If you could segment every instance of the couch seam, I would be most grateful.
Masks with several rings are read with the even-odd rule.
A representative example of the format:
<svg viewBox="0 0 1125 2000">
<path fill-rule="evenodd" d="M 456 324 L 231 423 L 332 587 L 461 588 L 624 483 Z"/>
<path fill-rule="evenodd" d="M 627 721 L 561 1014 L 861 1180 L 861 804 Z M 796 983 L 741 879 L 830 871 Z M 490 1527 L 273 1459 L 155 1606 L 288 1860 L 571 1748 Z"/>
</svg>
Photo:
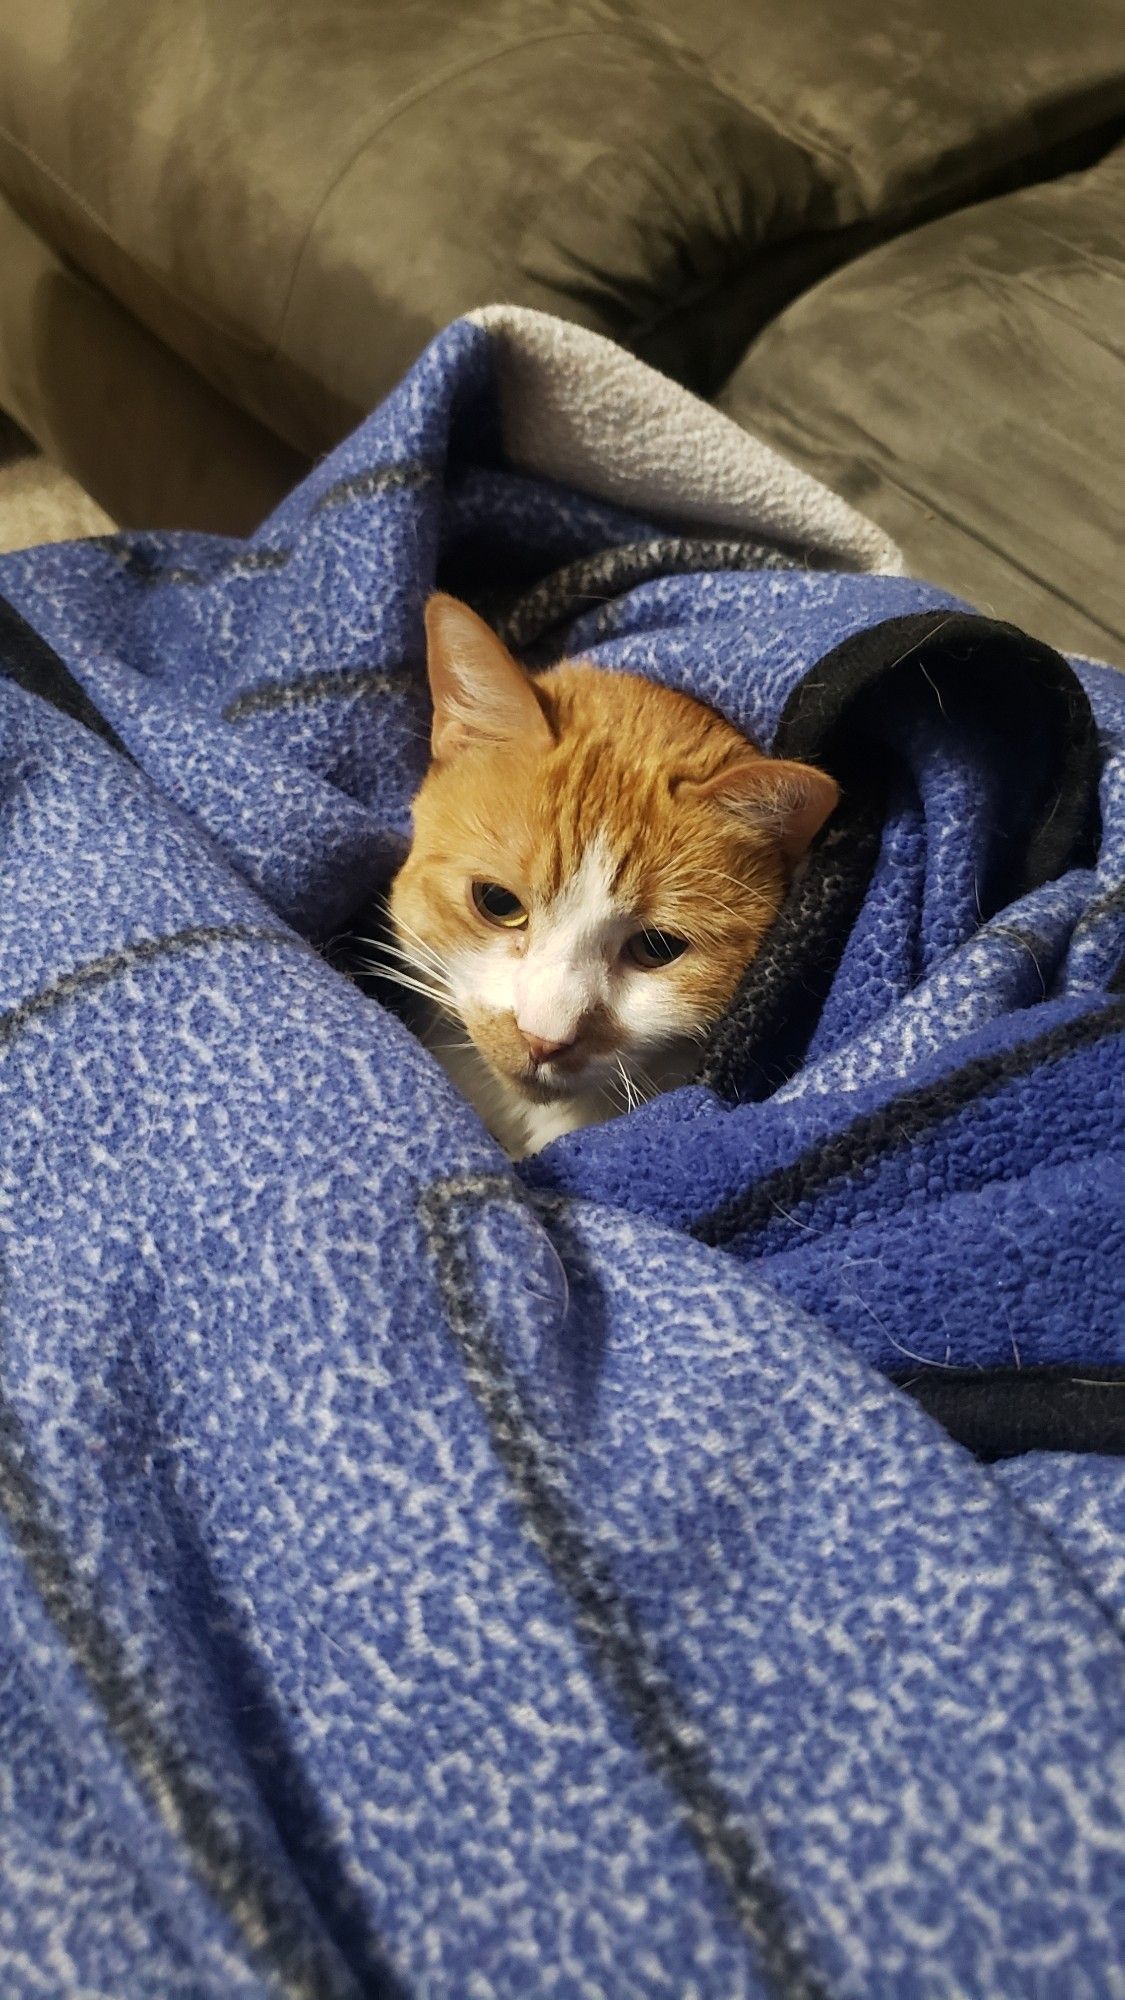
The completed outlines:
<svg viewBox="0 0 1125 2000">
<path fill-rule="evenodd" d="M 57 191 L 63 195 L 128 263 L 143 274 L 168 298 L 189 310 L 211 331 L 266 361 L 278 356 L 304 256 L 326 203 L 366 150 L 404 112 L 459 77 L 540 43 L 562 40 L 622 40 L 635 43 L 646 38 L 639 27 L 554 30 L 496 47 L 482 56 L 451 65 L 403 93 L 358 144 L 318 198 L 294 251 L 292 276 L 278 308 L 272 332 L 265 336 L 246 331 L 234 320 L 218 317 L 194 292 L 176 284 L 141 253 L 125 244 L 100 210 L 26 140 L 15 133 L 6 122 L 0 122 L 0 138 L 32 164 Z M 21 212 L 12 190 L 0 189 L 0 194 Z M 75 259 L 90 278 L 101 282 L 82 260 Z M 105 287 L 119 304 L 124 304 L 109 287 Z"/>
<path fill-rule="evenodd" d="M 453 64 L 403 93 L 361 140 L 321 194 L 294 255 L 291 278 L 281 308 L 270 354 L 272 358 L 282 348 L 305 257 L 317 226 L 330 200 L 371 146 L 381 138 L 398 117 L 457 80 L 540 44 L 565 40 L 625 41 L 633 44 L 654 39 L 645 36 L 639 24 L 635 27 L 552 30 L 494 47 L 484 55 Z"/>
<path fill-rule="evenodd" d="M 0 138 L 34 165 L 44 176 L 101 234 L 110 245 L 133 267 L 144 274 L 167 297 L 190 311 L 207 327 L 224 338 L 236 341 L 244 350 L 261 355 L 268 353 L 268 344 L 241 331 L 235 322 L 218 318 L 194 293 L 185 290 L 160 273 L 146 257 L 127 247 L 101 214 L 66 178 L 53 168 L 25 141 L 12 132 L 8 125 L 0 124 Z M 121 309 L 133 313 L 139 324 L 146 325 L 146 321 L 121 299 L 87 264 L 51 242 L 24 214 L 12 190 L 0 189 L 0 196 L 45 241 L 56 256 L 71 258 L 91 283 L 100 285 Z"/>
</svg>

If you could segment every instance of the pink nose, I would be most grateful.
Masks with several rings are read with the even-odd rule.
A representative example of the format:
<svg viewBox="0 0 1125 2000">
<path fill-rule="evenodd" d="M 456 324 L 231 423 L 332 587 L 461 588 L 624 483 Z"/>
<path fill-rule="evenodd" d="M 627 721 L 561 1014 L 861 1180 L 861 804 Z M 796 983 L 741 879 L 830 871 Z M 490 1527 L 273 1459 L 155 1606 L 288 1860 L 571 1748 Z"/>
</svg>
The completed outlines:
<svg viewBox="0 0 1125 2000">
<path fill-rule="evenodd" d="M 565 1040 L 547 1040 L 520 1029 L 521 1036 L 525 1043 L 533 1063 L 537 1066 L 543 1064 L 574 1045 L 576 1037 Z"/>
</svg>

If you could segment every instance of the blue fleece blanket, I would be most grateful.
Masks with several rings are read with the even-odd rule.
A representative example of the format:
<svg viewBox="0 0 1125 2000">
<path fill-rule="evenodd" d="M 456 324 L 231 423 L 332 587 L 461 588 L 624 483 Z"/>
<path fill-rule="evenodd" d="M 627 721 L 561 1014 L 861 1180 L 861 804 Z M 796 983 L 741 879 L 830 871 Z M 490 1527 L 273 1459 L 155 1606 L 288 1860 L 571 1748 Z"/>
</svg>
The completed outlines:
<svg viewBox="0 0 1125 2000">
<path fill-rule="evenodd" d="M 1122 1992 L 1123 1461 L 1110 1456 L 1123 1353 L 1122 1003 L 1125 685 L 901 577 L 849 573 L 778 537 L 703 533 L 553 484 L 505 455 L 488 327 L 459 323 L 249 542 L 130 534 L 0 559 L 0 1058 L 0 1991 L 10 1996 L 459 1995 L 1111 1996 Z M 534 661 L 572 650 L 692 689 L 767 745 L 829 764 L 846 797 L 690 1087 L 512 1168 L 392 1010 L 340 973 L 332 952 L 401 859 L 427 738 L 420 609 L 435 581 L 472 599 Z"/>
</svg>

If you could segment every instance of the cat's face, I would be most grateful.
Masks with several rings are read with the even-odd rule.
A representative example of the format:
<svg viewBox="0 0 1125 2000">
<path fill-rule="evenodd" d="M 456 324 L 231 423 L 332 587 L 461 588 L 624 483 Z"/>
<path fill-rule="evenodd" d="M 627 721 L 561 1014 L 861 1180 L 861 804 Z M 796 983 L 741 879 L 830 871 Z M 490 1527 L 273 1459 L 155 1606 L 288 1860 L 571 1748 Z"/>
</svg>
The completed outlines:
<svg viewBox="0 0 1125 2000">
<path fill-rule="evenodd" d="M 433 762 L 414 804 L 414 844 L 392 890 L 391 915 L 405 959 L 503 1082 L 536 1103 L 620 1085 L 644 1095 L 667 1058 L 701 1040 L 721 1016 L 780 906 L 790 868 L 838 799 L 835 782 L 808 767 L 764 758 L 731 726 L 698 702 L 640 679 L 570 662 L 530 678 L 482 621 L 457 601 L 439 596 L 427 608 L 428 664 L 434 701 Z"/>
</svg>

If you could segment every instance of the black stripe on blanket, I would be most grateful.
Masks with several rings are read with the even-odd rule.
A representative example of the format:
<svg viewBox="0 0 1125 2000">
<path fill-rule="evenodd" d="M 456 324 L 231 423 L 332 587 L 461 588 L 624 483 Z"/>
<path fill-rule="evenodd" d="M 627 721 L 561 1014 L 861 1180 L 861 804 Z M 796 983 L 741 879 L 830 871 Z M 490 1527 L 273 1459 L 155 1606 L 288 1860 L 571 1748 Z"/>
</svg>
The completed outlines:
<svg viewBox="0 0 1125 2000">
<path fill-rule="evenodd" d="M 337 1941 L 342 1925 L 333 1909 L 319 1907 L 310 1880 L 315 1867 L 324 1875 L 333 1849 L 328 1829 L 313 1825 L 316 1858 L 303 1881 L 300 1862 L 269 1836 L 269 1824 L 286 1825 L 297 1802 L 284 1793 L 284 1717 L 276 1720 L 267 1752 L 252 1767 L 262 1792 L 266 1830 L 233 1816 L 201 1760 L 186 1753 L 168 1716 L 167 1692 L 136 1646 L 120 1635 L 102 1609 L 91 1576 L 74 1562 L 61 1529 L 31 1473 L 37 1457 L 14 1409 L 0 1399 L 0 1517 L 35 1583 L 44 1611 L 78 1669 L 130 1768 L 137 1787 L 183 1848 L 196 1875 L 235 1928 L 249 1964 L 257 1967 L 270 1990 L 287 2000 L 340 2000 L 361 1990 L 390 1997 L 399 1991 L 372 1943 L 353 1971 Z M 220 1653 L 209 1662 L 240 1725 L 241 1754 L 255 1733 L 261 1743 L 272 1708 L 248 1655 L 234 1667 L 231 1641 L 220 1637 Z M 232 1621 L 213 1607 L 213 1632 L 230 1634 Z M 207 1566 L 197 1557 L 190 1580 L 198 1588 Z M 346 1908 L 347 1889 L 339 1884 L 337 1909 Z M 311 1817 L 317 1808 L 304 1796 L 299 1806 Z"/>
<path fill-rule="evenodd" d="M 702 1058 L 696 1079 L 731 1101 L 756 1101 L 797 1072 L 863 901 L 878 852 L 889 785 L 904 770 L 884 729 L 889 703 L 903 700 L 974 730 L 991 749 L 999 780 L 1010 785 L 1004 824 L 996 829 L 986 878 L 979 883 L 981 923 L 1013 900 L 1074 866 L 1090 864 L 1097 849 L 1099 756 L 1095 726 L 1085 691 L 1067 662 L 1049 647 L 1006 624 L 964 613 L 934 611 L 888 620 L 840 643 L 795 689 L 782 713 L 773 753 L 822 765 L 841 781 L 843 798 Z"/>
<path fill-rule="evenodd" d="M 469 1176 L 429 1186 L 420 1196 L 420 1215 L 450 1331 L 457 1343 L 465 1375 L 521 1509 L 527 1530 L 573 1608 L 576 1627 L 592 1664 L 628 1716 L 646 1761 L 676 1798 L 692 1840 L 724 1884 L 739 1925 L 759 1950 L 770 1989 L 792 2000 L 816 2000 L 823 1990 L 794 1940 L 768 1864 L 736 1803 L 727 1796 L 714 1772 L 706 1743 L 668 1680 L 629 1604 L 622 1598 L 603 1555 L 587 1535 L 568 1498 L 566 1469 L 539 1427 L 490 1322 L 486 1292 L 473 1280 L 471 1240 L 465 1224 L 489 1205 L 509 1206 L 526 1213 L 507 1176 Z"/>
<path fill-rule="evenodd" d="M 245 689 L 225 706 L 222 712 L 224 721 L 236 722 L 253 715 L 290 710 L 330 699 L 389 694 L 410 684 L 412 677 L 421 677 L 421 667 L 405 663 L 390 668 L 370 667 L 330 670 L 296 676 L 293 680 L 259 683 Z"/>
<path fill-rule="evenodd" d="M 0 1047 L 11 1041 L 33 1020 L 74 999 L 79 994 L 108 984 L 142 966 L 187 952 L 245 944 L 269 948 L 295 949 L 307 954 L 309 946 L 294 933 L 279 929 L 237 924 L 195 925 L 162 936 L 139 939 L 117 950 L 85 962 L 60 975 L 52 985 L 31 994 L 0 1015 Z"/>
<path fill-rule="evenodd" d="M 0 597 L 0 675 L 16 683 L 92 731 L 123 755 L 129 756 L 125 746 L 60 657 L 5 598 Z"/>
<path fill-rule="evenodd" d="M 1073 1452 L 1118 1456 L 1125 1455 L 1125 1372 L 1083 1367 L 1079 1374 L 1071 1368 L 1039 1368 L 1016 1371 L 935 1371 L 901 1380 L 897 1383 L 951 1435 L 986 1464 L 1032 1451 Z"/>
<path fill-rule="evenodd" d="M 795 1205 L 821 1193 L 833 1183 L 856 1179 L 866 1169 L 912 1142 L 981 1096 L 1125 1030 L 1125 1000 L 1114 1000 L 1093 1011 L 1062 1022 L 1018 1044 L 974 1059 L 958 1069 L 897 1096 L 806 1150 L 793 1162 L 770 1173 L 691 1225 L 690 1234 L 716 1248 L 770 1225 L 794 1228 L 790 1212 Z"/>
<path fill-rule="evenodd" d="M 662 577 L 720 571 L 794 570 L 808 568 L 808 560 L 798 551 L 770 542 L 660 535 L 645 541 L 619 544 L 579 558 L 557 570 L 519 596 L 515 604 L 494 600 L 482 607 L 506 644 L 522 652 L 530 666 L 544 666 L 558 658 L 568 624 L 595 605 L 619 598 L 642 583 Z"/>
<path fill-rule="evenodd" d="M 210 567 L 168 562 L 163 538 L 157 536 L 151 544 L 145 536 L 126 532 L 91 538 L 112 555 L 133 581 L 144 588 L 163 588 L 171 586 L 204 587 L 231 577 L 241 578 L 283 570 L 292 559 L 301 542 L 273 547 L 238 547 L 233 554 L 223 556 Z M 320 496 L 311 509 L 312 517 L 337 507 L 398 492 L 420 490 L 436 482 L 440 470 L 424 460 L 412 460 L 371 469 L 342 479 Z"/>
</svg>

